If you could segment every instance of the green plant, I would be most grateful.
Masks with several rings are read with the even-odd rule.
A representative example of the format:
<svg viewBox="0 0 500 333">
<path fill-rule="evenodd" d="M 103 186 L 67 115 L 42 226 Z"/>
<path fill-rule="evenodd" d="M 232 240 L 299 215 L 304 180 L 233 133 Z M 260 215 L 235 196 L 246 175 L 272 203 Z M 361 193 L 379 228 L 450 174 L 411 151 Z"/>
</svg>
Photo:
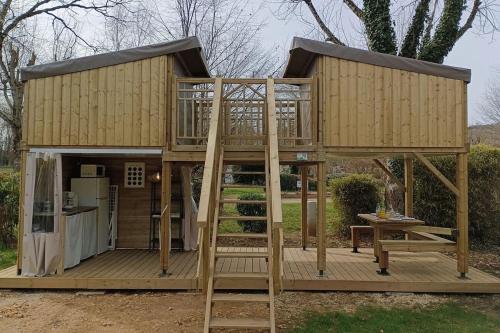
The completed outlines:
<svg viewBox="0 0 500 333">
<path fill-rule="evenodd" d="M 472 241 L 482 243 L 487 242 L 493 244 L 500 244 L 500 149 L 485 145 L 471 146 L 468 162 L 469 180 L 468 192 L 469 216 L 469 234 Z M 443 185 L 436 178 L 425 166 L 417 162 L 414 165 L 414 216 L 423 220 L 429 225 L 456 228 L 456 197 Z M 454 183 L 456 168 L 456 158 L 449 156 L 431 157 L 430 160 L 435 167 Z M 389 164 L 391 171 L 402 179 L 403 175 L 403 164 L 401 160 L 392 160 Z"/>
<path fill-rule="evenodd" d="M 295 175 L 287 173 L 281 173 L 280 175 L 280 179 L 281 191 L 290 192 L 294 192 L 298 191 L 297 182 L 299 178 L 297 175 Z"/>
<path fill-rule="evenodd" d="M 15 244 L 18 221 L 19 193 L 19 173 L 15 172 L 0 172 L 0 246 L 11 246 Z"/>
<path fill-rule="evenodd" d="M 266 204 L 257 204 L 237 203 L 236 208 L 240 215 L 249 216 L 266 216 Z M 261 233 L 266 231 L 267 227 L 267 223 L 264 221 L 244 221 L 238 221 L 238 224 L 242 227 L 244 232 Z M 256 193 L 246 193 L 239 196 L 239 200 L 265 200 L 264 195 Z"/>
<path fill-rule="evenodd" d="M 380 185 L 373 176 L 366 174 L 355 174 L 331 180 L 331 189 L 333 197 L 333 205 L 338 210 L 340 215 L 338 232 L 343 236 L 347 236 L 350 232 L 350 225 L 367 224 L 356 215 L 362 213 L 374 212 L 380 199 Z"/>
</svg>

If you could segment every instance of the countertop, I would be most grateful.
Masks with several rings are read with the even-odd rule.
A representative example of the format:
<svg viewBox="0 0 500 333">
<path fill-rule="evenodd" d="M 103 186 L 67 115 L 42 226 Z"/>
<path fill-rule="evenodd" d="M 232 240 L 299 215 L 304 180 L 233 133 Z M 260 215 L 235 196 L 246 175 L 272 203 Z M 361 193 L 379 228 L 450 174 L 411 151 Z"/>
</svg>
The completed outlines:
<svg viewBox="0 0 500 333">
<path fill-rule="evenodd" d="M 97 209 L 97 207 L 95 206 L 81 206 L 68 210 L 63 210 L 62 215 L 65 216 L 69 216 L 79 214 L 85 212 L 91 211 Z"/>
</svg>

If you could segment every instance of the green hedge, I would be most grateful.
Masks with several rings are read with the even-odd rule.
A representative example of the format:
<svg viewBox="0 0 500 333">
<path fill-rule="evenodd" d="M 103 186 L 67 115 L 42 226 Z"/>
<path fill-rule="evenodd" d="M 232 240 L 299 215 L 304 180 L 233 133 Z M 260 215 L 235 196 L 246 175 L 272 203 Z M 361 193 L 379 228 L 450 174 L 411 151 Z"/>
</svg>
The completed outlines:
<svg viewBox="0 0 500 333">
<path fill-rule="evenodd" d="M 266 216 L 266 204 L 254 204 L 236 203 L 236 209 L 240 215 L 249 216 Z M 244 232 L 261 233 L 265 232 L 267 228 L 267 223 L 264 221 L 238 221 L 238 224 L 242 227 Z M 259 193 L 247 193 L 241 194 L 238 198 L 241 200 L 265 200 L 265 196 Z"/>
<path fill-rule="evenodd" d="M 17 236 L 18 215 L 19 199 L 19 173 L 15 172 L 0 172 L 0 246 L 14 246 Z"/>
<path fill-rule="evenodd" d="M 469 209 L 469 234 L 472 241 L 483 243 L 500 244 L 500 149 L 485 145 L 471 146 L 468 162 L 469 178 L 469 195 L 468 199 Z M 456 227 L 456 197 L 420 163 L 414 162 L 414 211 L 415 217 L 422 219 L 429 225 L 447 227 Z M 442 156 L 429 158 L 432 163 L 451 181 L 455 183 L 456 161 L 455 156 Z M 403 164 L 401 160 L 392 160 L 389 164 L 390 170 L 403 180 Z"/>
<path fill-rule="evenodd" d="M 357 217 L 357 214 L 364 213 L 374 212 L 380 199 L 380 190 L 381 186 L 375 178 L 368 174 L 354 174 L 342 178 L 332 179 L 331 184 L 331 188 L 333 199 L 333 204 L 335 208 L 339 213 L 339 226 L 338 230 L 341 236 L 346 236 L 350 234 L 350 225 L 363 225 L 367 222 Z"/>
</svg>

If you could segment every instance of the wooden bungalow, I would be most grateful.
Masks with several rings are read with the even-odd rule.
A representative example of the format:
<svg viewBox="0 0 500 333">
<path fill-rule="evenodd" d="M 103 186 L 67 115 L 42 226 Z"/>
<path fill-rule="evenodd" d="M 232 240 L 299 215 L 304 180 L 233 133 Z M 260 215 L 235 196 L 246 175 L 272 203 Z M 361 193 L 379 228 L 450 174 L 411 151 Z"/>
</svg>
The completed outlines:
<svg viewBox="0 0 500 333">
<path fill-rule="evenodd" d="M 500 280 L 468 266 L 467 143 L 467 83 L 471 80 L 469 70 L 361 50 L 295 37 L 283 79 L 210 78 L 198 39 L 188 39 L 25 68 L 21 73 L 25 86 L 25 109 L 23 119 L 22 168 L 18 264 L 0 272 L 0 288 L 115 289 L 200 289 L 207 293 L 205 332 L 213 328 L 265 328 L 274 331 L 274 294 L 283 290 L 342 290 L 430 292 L 500 292 Z M 326 248 L 326 161 L 339 156 L 371 159 L 405 191 L 405 219 L 413 216 L 413 162 L 418 159 L 455 195 L 457 202 L 457 230 L 427 227 L 424 222 L 394 223 L 392 230 L 407 234 L 406 240 L 385 240 L 378 219 L 368 215 L 373 228 L 353 229 L 354 243 L 359 232 L 374 232 L 374 249 L 348 249 Z M 280 165 L 299 165 L 301 172 L 302 248 L 285 248 L 281 206 Z M 269 318 L 215 319 L 213 309 L 219 302 L 247 302 L 268 305 Z M 317 206 L 316 233 L 308 236 L 307 213 L 309 171 L 313 169 L 317 180 Z M 266 223 L 266 233 L 220 233 L 219 224 L 239 220 Z M 440 154 L 457 156 L 457 179 L 447 179 L 425 156 Z M 240 216 L 226 213 L 225 204 L 266 205 L 266 216 Z M 265 195 L 262 199 L 242 200 L 222 195 L 226 188 L 259 188 Z M 380 159 L 395 156 L 404 157 L 404 183 L 393 176 Z M 191 183 L 192 167 L 204 165 L 199 205 L 193 204 Z M 222 289 L 240 290 L 259 289 L 264 293 L 223 294 Z M 238 174 L 253 177 L 252 184 L 233 182 Z M 259 171 L 242 171 L 239 165 L 260 165 Z M 444 255 L 442 251 L 456 252 L 457 261 Z M 309 246 L 311 238 L 315 238 L 315 246 Z"/>
</svg>

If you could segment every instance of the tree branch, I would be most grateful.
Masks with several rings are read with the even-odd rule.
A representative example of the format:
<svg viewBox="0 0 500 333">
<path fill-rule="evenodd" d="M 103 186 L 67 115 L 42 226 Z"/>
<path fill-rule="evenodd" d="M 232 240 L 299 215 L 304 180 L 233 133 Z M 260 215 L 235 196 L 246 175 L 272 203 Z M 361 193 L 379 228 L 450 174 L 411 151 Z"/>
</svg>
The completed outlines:
<svg viewBox="0 0 500 333">
<path fill-rule="evenodd" d="M 353 0 L 343 0 L 344 4 L 346 4 L 349 9 L 362 21 L 364 20 L 364 14 L 363 10 L 359 8 Z"/>
<path fill-rule="evenodd" d="M 333 43 L 341 45 L 346 45 L 341 41 L 340 41 L 326 25 L 318 13 L 312 2 L 312 0 L 302 0 L 305 2 L 316 21 L 321 29 L 325 34 L 327 37 L 327 41 L 329 41 Z"/>
<path fill-rule="evenodd" d="M 421 0 L 417 6 L 411 23 L 405 36 L 399 56 L 411 58 L 415 58 L 417 54 L 417 50 L 420 42 L 420 38 L 425 27 L 425 22 L 429 9 L 430 0 Z"/>
<path fill-rule="evenodd" d="M 472 24 L 479 10 L 481 4 L 481 0 L 474 0 L 474 1 L 471 12 L 470 12 L 469 16 L 463 26 L 459 28 L 457 35 L 455 40 L 457 41 L 459 39 L 464 35 L 466 31 L 472 27 Z"/>
</svg>

